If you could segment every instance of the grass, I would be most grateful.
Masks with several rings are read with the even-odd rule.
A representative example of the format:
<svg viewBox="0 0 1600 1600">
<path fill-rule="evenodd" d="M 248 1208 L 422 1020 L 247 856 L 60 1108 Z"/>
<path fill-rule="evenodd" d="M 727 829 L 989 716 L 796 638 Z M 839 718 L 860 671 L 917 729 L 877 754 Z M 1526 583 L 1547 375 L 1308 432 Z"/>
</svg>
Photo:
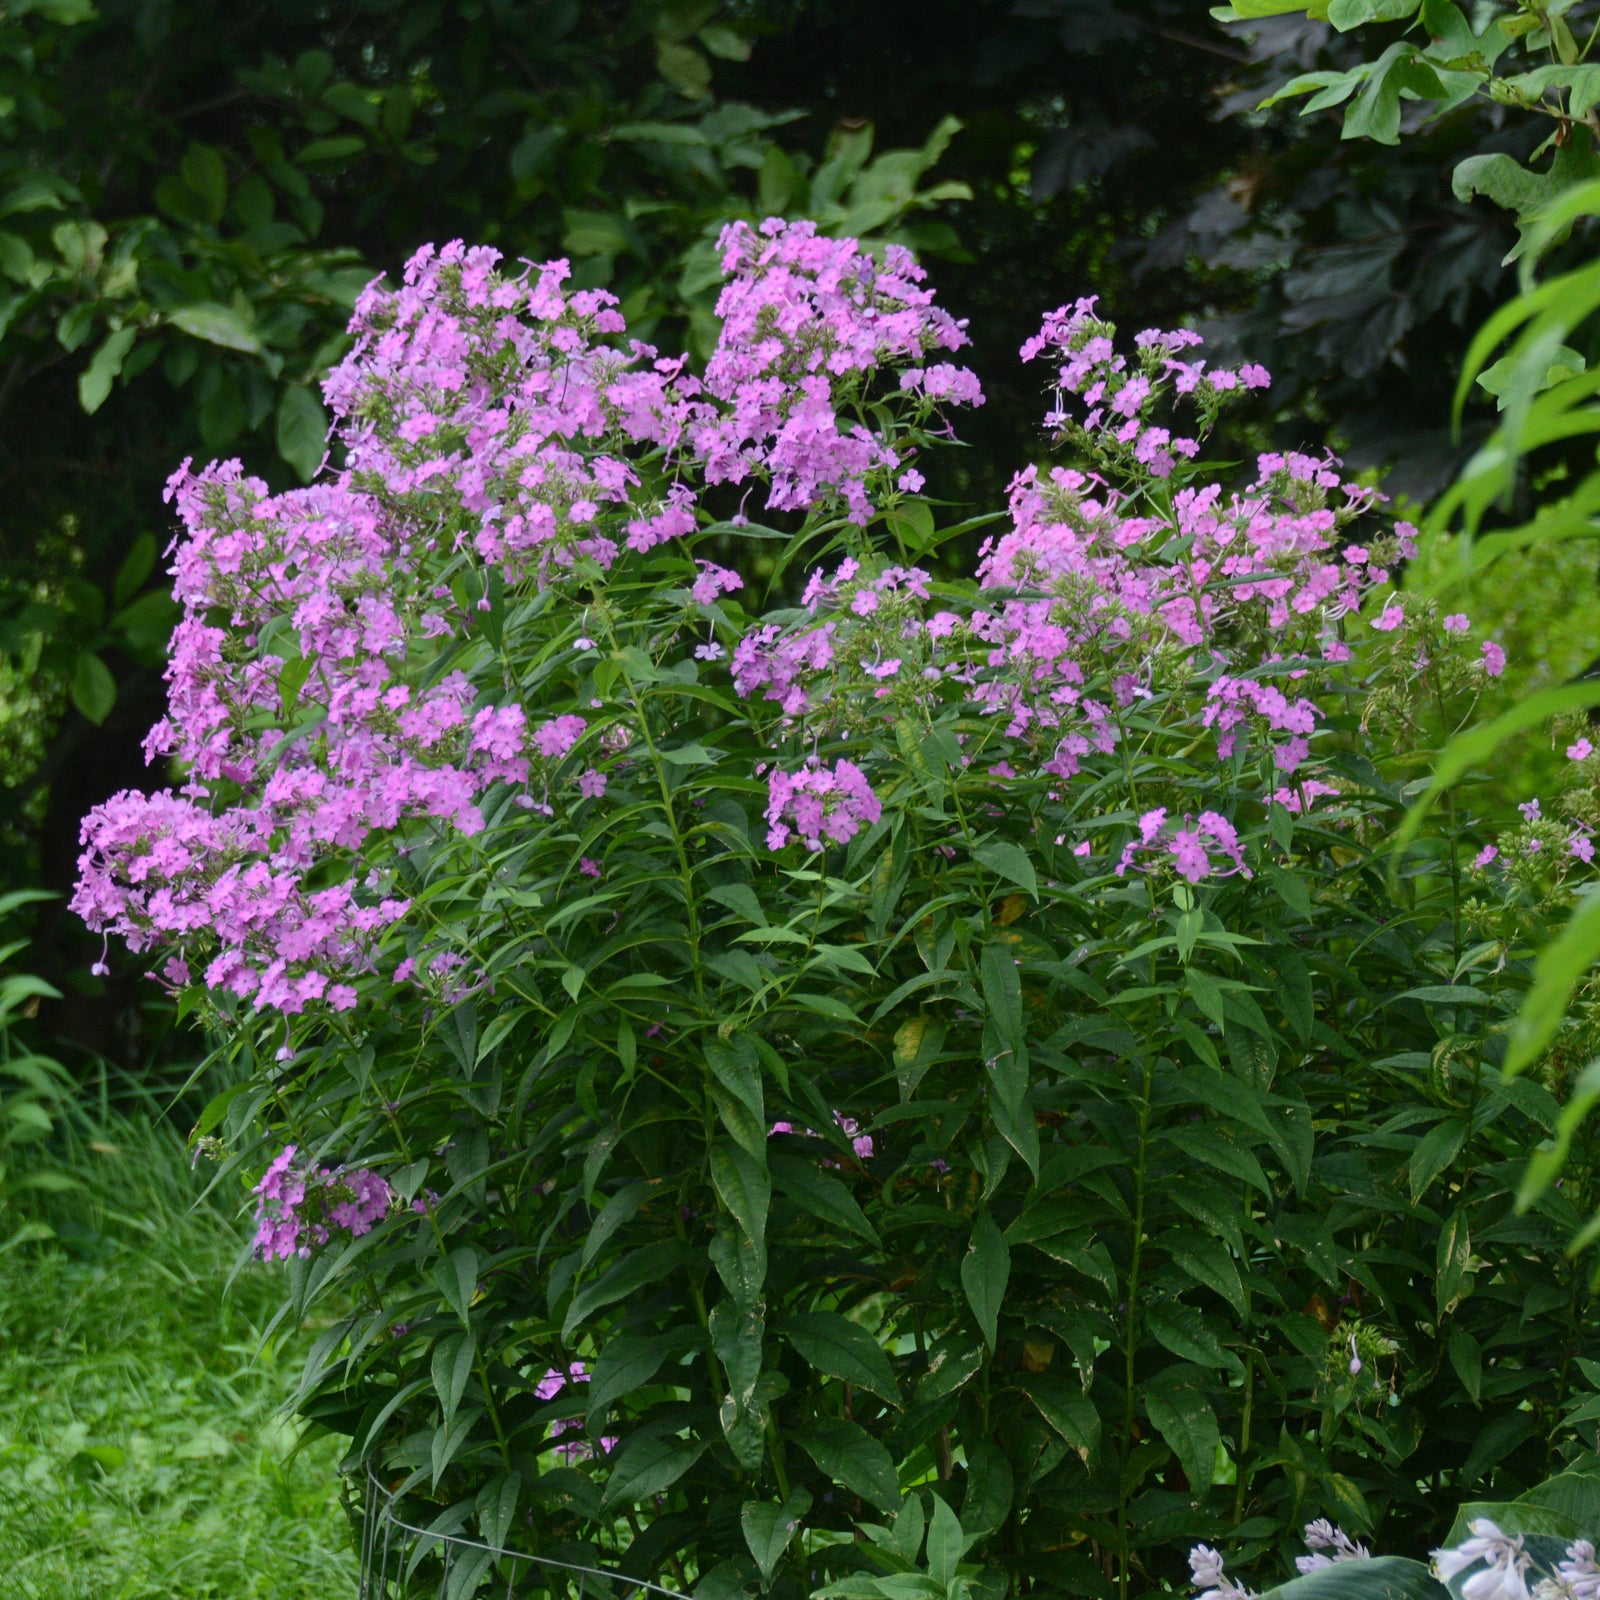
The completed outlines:
<svg viewBox="0 0 1600 1600">
<path fill-rule="evenodd" d="M 239 1224 L 214 1202 L 197 1202 L 203 1188 L 171 1130 L 126 1117 L 71 1140 L 70 1164 L 83 1187 L 51 1200 L 57 1239 L 0 1254 L 0 1568 L 5 1596 L 23 1600 L 333 1600 L 356 1593 L 356 1565 L 337 1491 L 337 1442 L 304 1442 L 274 1413 L 293 1382 L 297 1347 L 261 1342 L 274 1307 L 275 1286 L 260 1268 L 248 1267 L 224 1293 L 242 1244 Z"/>
</svg>

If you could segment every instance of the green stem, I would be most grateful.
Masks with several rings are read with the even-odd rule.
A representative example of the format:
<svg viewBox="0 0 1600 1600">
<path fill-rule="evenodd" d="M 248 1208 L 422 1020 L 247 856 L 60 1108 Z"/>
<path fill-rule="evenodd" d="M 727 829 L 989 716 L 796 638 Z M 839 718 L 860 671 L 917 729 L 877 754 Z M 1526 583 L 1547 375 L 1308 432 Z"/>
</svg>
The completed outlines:
<svg viewBox="0 0 1600 1600">
<path fill-rule="evenodd" d="M 1125 1402 L 1118 1465 L 1117 1507 L 1117 1535 L 1119 1562 L 1118 1585 L 1119 1600 L 1127 1600 L 1130 1578 L 1127 1465 L 1131 1454 L 1136 1408 L 1135 1373 L 1137 1350 L 1138 1298 L 1141 1280 L 1146 1197 L 1146 1160 L 1151 1109 L 1151 1068 L 1142 1063 L 1138 1142 L 1135 1172 L 1135 1202 L 1123 1351 Z"/>
</svg>

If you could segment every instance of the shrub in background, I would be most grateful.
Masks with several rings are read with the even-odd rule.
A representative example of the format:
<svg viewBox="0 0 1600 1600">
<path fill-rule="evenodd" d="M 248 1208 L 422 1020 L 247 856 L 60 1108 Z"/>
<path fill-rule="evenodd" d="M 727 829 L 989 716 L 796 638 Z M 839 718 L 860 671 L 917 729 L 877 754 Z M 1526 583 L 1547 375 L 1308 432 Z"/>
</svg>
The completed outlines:
<svg viewBox="0 0 1600 1600">
<path fill-rule="evenodd" d="M 703 379 L 631 340 L 606 294 L 565 291 L 560 263 L 507 279 L 491 252 L 448 246 L 360 299 L 351 355 L 326 383 L 346 461 L 309 488 L 274 497 L 232 465 L 179 473 L 172 706 L 149 748 L 181 763 L 178 790 L 118 797 L 88 818 L 78 910 L 128 940 L 211 1026 L 238 1079 L 201 1122 L 255 1186 L 261 1255 L 286 1257 L 295 1315 L 336 1288 L 358 1304 L 312 1346 L 296 1402 L 447 1530 L 722 1595 L 758 1589 L 867 1595 L 1123 1594 L 1182 1576 L 1185 1541 L 1229 1537 L 1257 1555 L 1315 1516 L 1395 1542 L 1436 1535 L 1435 1489 L 1537 1482 L 1584 1426 L 1591 1313 L 1559 1243 L 1590 1204 L 1587 1149 L 1527 1215 L 1513 1205 L 1526 1154 L 1555 1124 L 1550 1087 L 1497 1075 L 1526 935 L 1586 870 L 1591 832 L 1537 821 L 1488 860 L 1449 811 L 1391 873 L 1382 845 L 1435 730 L 1458 724 L 1502 661 L 1498 645 L 1392 587 L 1411 536 L 1328 459 L 1267 455 L 1233 492 L 1200 454 L 1214 418 L 1267 374 L 1208 370 L 1188 334 L 1146 331 L 1123 350 L 1087 301 L 1051 314 L 1025 350 L 1059 385 L 1050 423 L 1076 464 L 1021 471 L 973 578 L 939 583 L 916 563 L 973 524 L 940 527 L 916 463 L 981 396 L 914 261 L 776 222 L 725 234 L 721 340 Z M 762 611 L 736 552 L 768 540 L 778 585 Z M 453 1567 L 453 1597 L 487 1579 L 489 1554 Z M 812 570 L 795 605 L 780 584 L 803 558 Z"/>
</svg>

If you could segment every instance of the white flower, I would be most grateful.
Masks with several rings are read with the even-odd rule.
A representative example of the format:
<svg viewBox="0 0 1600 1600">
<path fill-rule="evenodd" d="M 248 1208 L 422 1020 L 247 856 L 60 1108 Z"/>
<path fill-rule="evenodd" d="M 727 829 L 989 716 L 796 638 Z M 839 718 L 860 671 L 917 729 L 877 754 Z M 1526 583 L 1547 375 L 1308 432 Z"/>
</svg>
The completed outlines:
<svg viewBox="0 0 1600 1600">
<path fill-rule="evenodd" d="M 1352 1540 L 1338 1527 L 1325 1519 L 1318 1519 L 1304 1527 L 1303 1539 L 1309 1550 L 1316 1552 L 1331 1551 L 1331 1555 L 1319 1553 L 1296 1558 L 1296 1567 L 1303 1574 L 1340 1562 L 1371 1558 L 1366 1547 Z"/>
<path fill-rule="evenodd" d="M 1481 1560 L 1484 1568 L 1465 1580 L 1461 1588 L 1462 1600 L 1531 1600 L 1525 1576 L 1532 1558 L 1524 1552 L 1522 1536 L 1510 1538 L 1488 1519 L 1474 1519 L 1469 1525 L 1471 1537 L 1455 1549 L 1443 1549 L 1433 1552 L 1435 1573 L 1445 1584 Z"/>
<path fill-rule="evenodd" d="M 1203 1591 L 1196 1600 L 1255 1600 L 1252 1592 L 1237 1584 L 1225 1574 L 1223 1561 L 1218 1552 L 1204 1545 L 1196 1545 L 1188 1555 L 1194 1584 Z"/>
</svg>

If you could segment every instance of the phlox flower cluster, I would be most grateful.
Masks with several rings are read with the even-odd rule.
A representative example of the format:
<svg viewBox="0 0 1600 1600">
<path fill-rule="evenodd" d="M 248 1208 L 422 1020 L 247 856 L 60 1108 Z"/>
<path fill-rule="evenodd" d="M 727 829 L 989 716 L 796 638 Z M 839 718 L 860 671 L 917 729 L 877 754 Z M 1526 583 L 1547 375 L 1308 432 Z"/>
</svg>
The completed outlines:
<svg viewBox="0 0 1600 1600">
<path fill-rule="evenodd" d="M 831 575 L 818 570 L 808 581 L 801 603 L 820 619 L 816 625 L 788 631 L 771 624 L 755 626 L 740 639 L 730 664 L 735 687 L 741 695 L 777 702 L 788 724 L 820 711 L 830 728 L 845 731 L 882 722 L 888 703 L 896 709 L 932 704 L 944 677 L 967 673 L 970 665 L 958 639 L 951 638 L 961 620 L 951 611 L 925 616 L 931 578 L 922 568 L 888 565 L 875 568 L 848 556 Z"/>
<path fill-rule="evenodd" d="M 1552 886 L 1563 887 L 1575 878 L 1589 879 L 1596 854 L 1596 837 L 1600 832 L 1600 795 L 1596 788 L 1596 776 L 1600 771 L 1600 758 L 1587 732 L 1579 732 L 1566 747 L 1567 767 L 1550 815 L 1539 797 L 1520 803 L 1521 825 L 1482 847 L 1471 863 L 1480 880 L 1499 880 L 1504 886 L 1519 887 L 1542 901 Z"/>
<path fill-rule="evenodd" d="M 1243 858 L 1234 826 L 1226 819 L 1211 811 L 1202 812 L 1197 818 L 1184 817 L 1181 822 L 1169 821 L 1166 808 L 1157 808 L 1139 817 L 1137 838 L 1126 844 L 1115 872 L 1123 876 L 1131 866 L 1145 871 L 1153 864 L 1168 864 L 1180 877 L 1193 884 L 1216 872 L 1215 856 L 1228 863 L 1218 875 L 1238 872 L 1247 877 L 1252 875 Z"/>
<path fill-rule="evenodd" d="M 864 823 L 870 825 L 878 822 L 883 807 L 860 768 L 845 758 L 829 766 L 816 759 L 792 773 L 775 768 L 768 777 L 768 803 L 765 814 L 769 826 L 768 846 L 776 851 L 782 849 L 793 835 L 799 835 L 810 852 L 824 849 L 824 839 L 841 844 L 854 837 Z"/>
<path fill-rule="evenodd" d="M 677 445 L 689 402 L 642 345 L 623 356 L 594 342 L 622 327 L 607 295 L 562 293 L 563 262 L 526 281 L 497 278 L 494 251 L 419 251 L 398 291 L 372 285 L 356 306 L 353 351 L 325 384 L 350 464 L 331 480 L 275 497 L 233 463 L 177 473 L 168 488 L 186 532 L 174 549 L 174 593 L 184 608 L 167 671 L 170 711 L 146 741 L 149 758 L 173 757 L 188 775 L 179 793 L 117 795 L 86 818 L 75 908 L 93 927 L 122 934 L 134 949 L 175 945 L 166 978 L 230 991 L 264 1009 L 349 1008 L 382 936 L 410 907 L 381 871 L 329 871 L 370 843 L 423 823 L 470 836 L 484 825 L 479 801 L 490 786 L 548 780 L 586 725 L 580 716 L 558 716 L 535 728 L 489 673 L 431 669 L 441 652 L 480 626 L 487 597 L 472 605 L 437 578 L 441 560 L 459 551 L 509 582 L 551 580 L 580 560 L 608 566 L 623 540 L 640 549 L 694 527 L 687 503 L 642 502 L 627 451 Z"/>
<path fill-rule="evenodd" d="M 775 509 L 807 510 L 837 494 L 856 523 L 871 517 L 874 479 L 886 485 L 901 462 L 896 447 L 860 422 L 841 421 L 845 401 L 860 397 L 879 368 L 884 368 L 901 391 L 935 405 L 983 403 L 979 385 L 970 370 L 931 358 L 969 343 L 964 326 L 935 305 L 922 270 L 904 247 L 887 246 L 881 264 L 855 240 L 823 238 L 812 223 L 769 219 L 757 230 L 740 221 L 725 229 L 719 242 L 728 282 L 717 304 L 724 328 L 705 375 L 705 391 L 722 405 L 720 411 L 703 413 L 692 435 L 709 483 L 741 482 L 755 475 L 769 481 L 768 505 Z"/>
<path fill-rule="evenodd" d="M 1176 458 L 1193 459 L 1226 399 L 1243 391 L 1269 387 L 1270 375 L 1257 364 L 1207 371 L 1204 358 L 1185 359 L 1181 353 L 1201 345 L 1201 337 L 1189 330 L 1146 329 L 1136 337 L 1132 362 L 1114 348 L 1115 327 L 1096 316 L 1097 297 L 1090 296 L 1047 314 L 1039 332 L 1024 343 L 1020 355 L 1025 362 L 1047 357 L 1057 365 L 1061 402 L 1045 421 L 1086 446 L 1101 462 L 1125 471 L 1142 469 L 1158 479 L 1172 476 Z M 1191 436 L 1177 434 L 1151 420 L 1156 407 L 1165 399 L 1187 399 L 1198 412 Z M 1063 396 L 1073 394 L 1086 409 L 1081 419 L 1069 416 Z"/>
<path fill-rule="evenodd" d="M 258 1197 L 254 1252 L 260 1260 L 285 1259 L 298 1254 L 304 1257 L 336 1236 L 354 1238 L 367 1234 L 389 1213 L 395 1198 L 388 1181 L 370 1169 L 313 1168 L 297 1160 L 297 1146 L 289 1145 L 270 1163 L 254 1191 Z"/>
</svg>

